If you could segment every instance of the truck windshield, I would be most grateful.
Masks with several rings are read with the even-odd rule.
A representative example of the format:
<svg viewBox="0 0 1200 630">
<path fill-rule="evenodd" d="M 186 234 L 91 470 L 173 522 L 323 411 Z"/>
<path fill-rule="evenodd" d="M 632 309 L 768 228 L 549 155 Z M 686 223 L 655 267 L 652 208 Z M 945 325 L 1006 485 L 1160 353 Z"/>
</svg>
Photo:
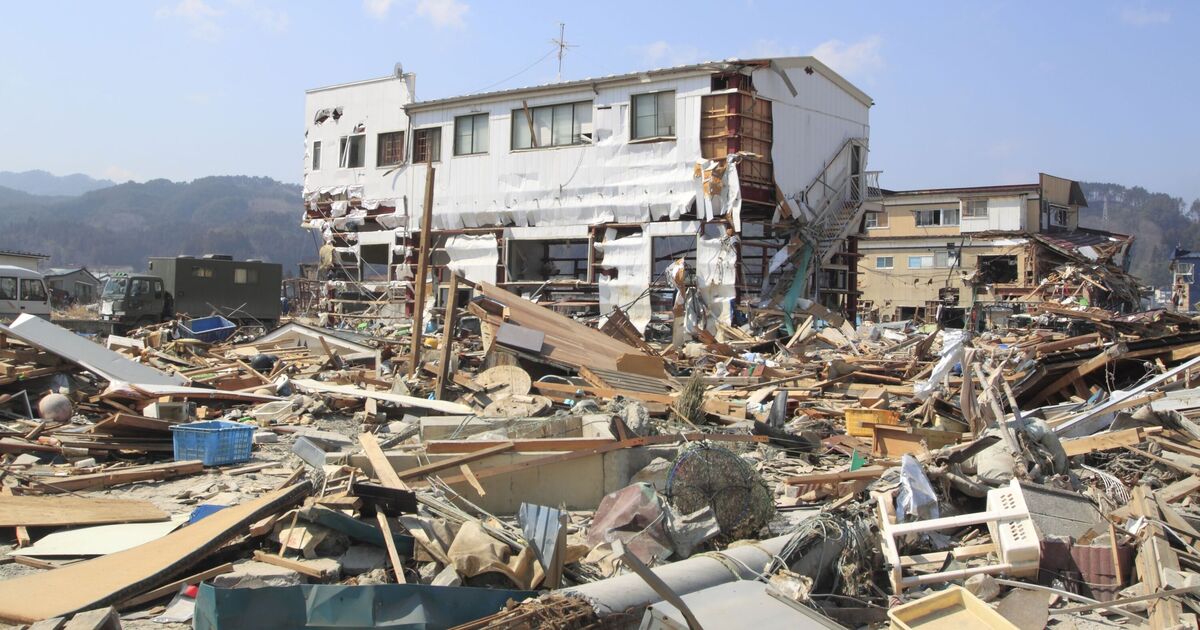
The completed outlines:
<svg viewBox="0 0 1200 630">
<path fill-rule="evenodd" d="M 102 295 L 103 298 L 118 298 L 123 297 L 126 293 L 128 282 L 128 278 L 109 278 L 104 288 Z"/>
</svg>

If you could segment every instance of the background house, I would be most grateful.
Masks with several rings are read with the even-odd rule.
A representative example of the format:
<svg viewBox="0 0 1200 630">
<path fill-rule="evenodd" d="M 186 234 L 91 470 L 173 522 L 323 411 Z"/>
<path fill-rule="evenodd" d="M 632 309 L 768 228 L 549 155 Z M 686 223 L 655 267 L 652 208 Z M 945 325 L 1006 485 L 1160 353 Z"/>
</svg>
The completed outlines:
<svg viewBox="0 0 1200 630">
<path fill-rule="evenodd" d="M 86 268 L 49 268 L 44 273 L 44 279 L 52 294 L 52 302 L 57 306 L 70 303 L 79 304 L 89 304 L 95 302 L 99 295 L 102 285 L 101 281 Z"/>
<path fill-rule="evenodd" d="M 960 319 L 977 304 L 1009 308 L 1014 303 L 1066 297 L 1079 284 L 1065 283 L 1049 291 L 1035 292 L 1044 280 L 1062 264 L 1071 260 L 1085 266 L 1113 266 L 1123 270 L 1133 237 L 1077 227 L 1079 207 L 1088 205 L 1077 182 L 1041 173 L 1038 183 L 994 186 L 884 192 L 881 212 L 866 216 L 864 223 L 867 236 L 861 241 L 864 312 L 886 322 L 895 319 L 930 319 L 940 306 L 951 319 Z"/>
<path fill-rule="evenodd" d="M 0 265 L 17 267 L 37 271 L 42 261 L 49 260 L 50 256 L 42 254 L 28 252 L 9 250 L 0 250 Z"/>
</svg>

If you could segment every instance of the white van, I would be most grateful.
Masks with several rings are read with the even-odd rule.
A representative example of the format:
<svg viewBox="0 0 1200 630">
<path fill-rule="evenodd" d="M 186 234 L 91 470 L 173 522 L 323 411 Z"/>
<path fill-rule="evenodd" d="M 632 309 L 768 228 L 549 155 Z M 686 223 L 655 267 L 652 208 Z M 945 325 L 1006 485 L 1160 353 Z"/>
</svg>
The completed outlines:
<svg viewBox="0 0 1200 630">
<path fill-rule="evenodd" d="M 21 314 L 25 313 L 49 319 L 51 312 L 49 296 L 42 274 L 28 269 L 12 266 L 0 265 L 0 321 L 11 321 Z"/>
</svg>

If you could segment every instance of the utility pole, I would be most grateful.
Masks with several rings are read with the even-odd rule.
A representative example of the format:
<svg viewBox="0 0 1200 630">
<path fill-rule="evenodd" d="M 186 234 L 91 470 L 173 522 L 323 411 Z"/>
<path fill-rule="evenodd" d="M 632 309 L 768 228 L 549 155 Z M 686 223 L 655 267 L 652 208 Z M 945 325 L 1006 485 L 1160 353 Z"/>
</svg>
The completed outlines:
<svg viewBox="0 0 1200 630">
<path fill-rule="evenodd" d="M 562 64 L 564 56 L 568 49 L 577 47 L 566 42 L 565 37 L 565 23 L 560 23 L 560 33 L 558 39 L 552 39 L 551 43 L 557 45 L 558 49 L 557 55 L 558 61 L 558 66 L 557 81 L 562 81 Z"/>
</svg>

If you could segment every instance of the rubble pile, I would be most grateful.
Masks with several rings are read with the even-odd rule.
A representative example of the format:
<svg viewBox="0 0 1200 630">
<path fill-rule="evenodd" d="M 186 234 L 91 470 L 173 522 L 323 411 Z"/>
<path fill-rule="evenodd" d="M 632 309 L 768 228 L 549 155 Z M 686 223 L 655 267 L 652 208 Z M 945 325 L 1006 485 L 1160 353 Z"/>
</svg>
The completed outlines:
<svg viewBox="0 0 1200 630">
<path fill-rule="evenodd" d="M 473 283 L 473 300 L 421 314 L 412 326 L 359 321 L 351 331 L 291 321 L 264 334 L 235 332 L 221 342 L 187 337 L 171 322 L 94 342 L 27 315 L 0 329 L 0 532 L 0 621 L 39 626 L 205 628 L 462 628 L 895 627 L 1196 627 L 1200 590 L 1200 321 L 1158 310 L 1121 315 L 1075 298 L 1042 302 L 1003 327 L 972 331 L 903 322 L 854 324 L 812 302 L 743 308 L 727 321 L 694 317 L 685 299 L 662 342 L 646 342 L 619 309 L 597 323 L 484 283 Z M 1049 282 L 1106 283 L 1106 267 L 1066 266 Z"/>
</svg>

